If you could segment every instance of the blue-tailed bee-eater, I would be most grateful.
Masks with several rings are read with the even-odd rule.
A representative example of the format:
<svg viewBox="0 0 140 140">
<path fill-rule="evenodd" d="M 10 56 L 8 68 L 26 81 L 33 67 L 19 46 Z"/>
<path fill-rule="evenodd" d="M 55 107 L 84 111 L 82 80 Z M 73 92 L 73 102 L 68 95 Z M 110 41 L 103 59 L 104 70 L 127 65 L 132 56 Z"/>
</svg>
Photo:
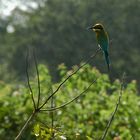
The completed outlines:
<svg viewBox="0 0 140 140">
<path fill-rule="evenodd" d="M 106 33 L 104 26 L 100 23 L 99 23 L 95 24 L 95 25 L 88 28 L 88 29 L 92 29 L 96 34 L 96 37 L 99 48 L 100 46 L 103 51 L 105 56 L 106 64 L 107 62 L 108 72 L 110 69 L 110 63 L 108 51 L 109 47 L 109 38 L 107 32 Z"/>
</svg>

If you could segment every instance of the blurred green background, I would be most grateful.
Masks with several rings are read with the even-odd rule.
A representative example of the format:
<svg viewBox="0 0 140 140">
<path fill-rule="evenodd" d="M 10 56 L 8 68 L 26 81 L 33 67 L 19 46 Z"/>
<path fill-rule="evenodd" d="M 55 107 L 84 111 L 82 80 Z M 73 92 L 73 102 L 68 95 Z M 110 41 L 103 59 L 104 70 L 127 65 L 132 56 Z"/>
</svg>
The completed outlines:
<svg viewBox="0 0 140 140">
<path fill-rule="evenodd" d="M 21 80 L 25 80 L 25 56 L 27 47 L 35 47 L 37 54 L 38 62 L 46 64 L 49 66 L 50 71 L 53 75 L 54 80 L 58 80 L 57 73 L 57 66 L 61 63 L 65 63 L 70 69 L 74 64 L 78 64 L 82 61 L 86 60 L 90 55 L 94 53 L 97 48 L 97 44 L 95 38 L 95 34 L 91 31 L 86 30 L 87 27 L 96 23 L 101 22 L 105 27 L 109 34 L 111 42 L 110 50 L 111 68 L 112 78 L 119 77 L 124 71 L 128 74 L 128 79 L 136 79 L 140 81 L 139 75 L 140 63 L 139 64 L 140 58 L 140 47 L 139 49 L 140 43 L 139 38 L 140 34 L 140 30 L 139 26 L 140 18 L 139 19 L 140 11 L 140 0 L 129 0 L 125 1 L 117 0 L 104 0 L 106 1 L 98 0 L 35 0 L 31 0 L 27 1 L 23 0 L 16 0 L 9 2 L 5 2 L 9 0 L 4 0 L 1 4 L 1 12 L 3 8 L 3 10 L 6 9 L 6 4 L 11 6 L 13 2 L 18 6 L 14 8 L 9 16 L 5 16 L 1 13 L 0 24 L 0 62 L 1 68 L 0 75 L 0 79 L 9 81 L 10 78 L 14 78 Z M 103 72 L 107 72 L 105 63 L 103 55 L 99 55 L 93 62 L 91 65 L 95 66 Z M 5 14 L 8 14 L 6 10 Z M 10 74 L 8 73 L 10 68 Z"/>
<path fill-rule="evenodd" d="M 109 133 L 108 140 L 116 136 L 121 135 L 121 138 L 126 138 L 136 134 L 138 134 L 140 129 L 138 123 L 140 121 L 139 117 L 139 98 L 137 89 L 140 88 L 140 40 L 140 28 L 139 24 L 140 20 L 140 0 L 79 0 L 0 0 L 0 96 L 1 112 L 0 119 L 1 123 L 0 136 L 4 139 L 14 138 L 24 122 L 31 111 L 32 106 L 28 103 L 29 95 L 23 94 L 17 97 L 18 93 L 28 93 L 26 83 L 27 81 L 25 69 L 26 65 L 25 60 L 27 49 L 35 48 L 37 59 L 39 64 L 44 64 L 42 70 L 47 69 L 49 77 L 51 77 L 51 84 L 58 83 L 63 79 L 64 75 L 59 75 L 63 70 L 58 71 L 58 65 L 64 63 L 68 70 L 86 60 L 93 54 L 94 54 L 98 47 L 95 37 L 95 33 L 86 29 L 88 27 L 100 21 L 105 27 L 109 35 L 111 43 L 110 46 L 109 51 L 111 62 L 111 72 L 110 77 L 105 80 L 109 85 L 104 88 L 104 79 L 98 86 L 103 86 L 98 89 L 92 91 L 95 95 L 90 98 L 100 101 L 95 106 L 91 103 L 89 103 L 89 109 L 86 113 L 93 108 L 98 108 L 99 103 L 102 106 L 106 105 L 104 109 L 99 106 L 98 112 L 94 113 L 95 118 L 89 118 L 83 114 L 83 118 L 77 118 L 79 121 L 76 130 L 66 133 L 69 139 L 74 139 L 75 134 L 72 138 L 72 133 L 78 133 L 80 138 L 78 139 L 85 139 L 86 135 L 91 137 L 97 129 L 98 133 L 94 134 L 96 137 L 102 133 L 101 130 L 104 130 L 105 122 L 112 110 L 104 111 L 115 103 L 116 99 L 116 95 L 108 96 L 108 92 L 113 93 L 117 90 L 119 90 L 119 86 L 116 87 L 115 79 L 120 78 L 125 71 L 127 76 L 126 80 L 129 84 L 126 90 L 127 95 L 123 98 L 127 102 L 120 112 L 121 116 L 112 128 L 112 131 Z M 100 73 L 108 73 L 103 54 L 100 53 L 90 64 L 88 69 L 87 76 L 78 81 L 86 83 L 84 83 L 76 88 L 80 92 L 79 88 L 88 84 L 92 81 L 86 82 L 90 76 Z M 94 120 L 98 120 L 93 129 L 92 126 L 85 128 L 79 125 L 87 118 L 86 122 L 91 122 L 92 125 Z M 31 56 L 30 61 L 30 72 L 32 79 L 34 76 L 34 60 Z M 64 128 L 70 129 L 75 126 L 72 125 L 75 114 L 72 114 L 70 122 Z M 75 80 L 70 82 L 67 90 L 72 90 L 76 89 L 71 85 L 76 85 Z M 99 100 L 98 93 L 101 89 L 103 98 Z M 82 107 L 75 107 L 75 113 L 83 109 Z M 9 137 L 5 138 L 7 129 L 9 130 Z M 106 97 L 111 97 L 109 100 L 109 104 L 105 105 L 107 101 Z M 100 120 L 98 117 L 104 115 L 107 117 Z M 95 72 L 92 73 L 91 67 L 96 67 Z M 130 108 L 125 115 L 126 107 Z M 23 120 L 20 120 L 19 117 L 24 115 Z M 42 89 L 48 88 L 44 84 Z M 65 119 L 68 114 L 63 113 Z M 90 101 L 88 97 L 85 101 L 86 102 Z M 132 91 L 132 95 L 129 95 L 129 91 Z M 64 126 L 59 123 L 58 118 L 57 123 L 62 126 Z M 133 79 L 137 81 L 129 82 Z M 78 106 L 82 106 L 81 101 Z M 121 128 L 116 128 L 121 124 Z M 28 135 L 30 140 L 32 136 Z M 122 124 L 125 119 L 126 123 Z M 96 72 L 97 68 L 100 72 Z M 45 78 L 45 74 L 41 77 Z M 65 88 L 65 92 L 69 93 Z M 60 100 L 64 98 L 60 96 Z M 134 109 L 135 110 L 134 117 L 133 114 Z M 66 119 L 63 123 L 67 123 Z M 131 99 L 136 99 L 135 102 Z M 16 129 L 16 132 L 11 131 Z M 129 96 L 133 98 L 128 99 Z M 30 130 L 26 132 L 29 134 Z"/>
</svg>

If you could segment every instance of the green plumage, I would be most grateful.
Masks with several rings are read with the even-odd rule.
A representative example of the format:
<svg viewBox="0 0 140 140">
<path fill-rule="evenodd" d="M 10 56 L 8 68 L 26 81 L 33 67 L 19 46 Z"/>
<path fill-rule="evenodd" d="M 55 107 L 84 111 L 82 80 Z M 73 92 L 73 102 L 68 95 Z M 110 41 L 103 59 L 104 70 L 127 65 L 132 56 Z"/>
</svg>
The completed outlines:
<svg viewBox="0 0 140 140">
<path fill-rule="evenodd" d="M 99 23 L 97 24 L 96 24 L 88 29 L 93 29 L 91 30 L 95 31 L 96 35 L 96 37 L 99 47 L 101 47 L 104 53 L 106 64 L 107 62 L 108 72 L 110 69 L 110 63 L 108 51 L 109 47 L 109 38 L 107 32 L 105 30 L 103 25 Z"/>
<path fill-rule="evenodd" d="M 108 70 L 110 70 L 110 65 L 109 67 L 110 63 L 108 51 L 109 47 L 109 41 L 107 33 L 103 30 L 99 31 L 101 32 L 96 32 L 96 36 L 98 44 L 102 49 L 104 53 L 106 62 L 107 64 Z"/>
</svg>

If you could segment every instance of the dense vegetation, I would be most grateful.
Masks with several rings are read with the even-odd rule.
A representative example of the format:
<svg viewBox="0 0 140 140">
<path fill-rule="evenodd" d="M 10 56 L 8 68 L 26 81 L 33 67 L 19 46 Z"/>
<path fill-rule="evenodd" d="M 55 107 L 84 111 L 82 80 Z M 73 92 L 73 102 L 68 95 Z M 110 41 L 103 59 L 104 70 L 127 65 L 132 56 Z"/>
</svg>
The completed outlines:
<svg viewBox="0 0 140 140">
<path fill-rule="evenodd" d="M 54 112 L 54 119 L 53 125 L 54 129 L 52 129 L 51 121 L 52 117 L 50 112 L 39 113 L 35 119 L 30 126 L 26 129 L 22 139 L 39 139 L 48 139 L 54 131 L 56 135 L 56 139 L 60 139 L 63 137 L 70 139 L 78 139 L 83 140 L 93 138 L 100 138 L 102 135 L 108 121 L 112 113 L 115 108 L 118 98 L 120 90 L 120 81 L 116 80 L 111 84 L 107 75 L 105 74 L 101 74 L 98 70 L 87 65 L 76 74 L 67 81 L 56 95 L 54 99 L 55 101 L 55 106 L 58 106 L 68 101 L 79 94 L 89 86 L 97 77 L 97 82 L 93 84 L 87 92 L 75 101 L 67 106 Z M 9 140 L 14 138 L 17 134 L 21 127 L 32 112 L 32 108 L 31 99 L 28 91 L 26 85 L 13 86 L 2 83 L 0 88 L 1 92 L 0 104 L 4 107 L 0 109 L 1 114 L 0 115 L 0 135 L 1 139 L 5 139 Z M 123 139 L 129 139 L 133 136 L 135 138 L 140 138 L 140 114 L 139 110 L 140 104 L 140 98 L 137 94 L 136 86 L 136 82 L 133 81 L 125 85 L 125 88 L 123 92 L 120 106 L 117 112 L 114 120 L 110 128 L 107 136 L 107 140 L 111 140 L 115 137 L 119 137 Z M 58 85 L 59 83 L 51 85 L 51 78 L 48 72 L 48 70 L 44 65 L 40 65 L 39 68 L 41 84 L 41 91 L 42 102 L 50 93 L 48 92 L 51 86 L 54 90 Z M 70 73 L 64 65 L 60 65 L 59 69 L 61 76 L 61 81 Z M 31 84 L 36 98 L 37 96 L 37 91 L 35 79 L 31 79 Z M 50 106 L 50 102 L 45 108 Z M 73 69 L 77 69 L 76 65 Z"/>
</svg>

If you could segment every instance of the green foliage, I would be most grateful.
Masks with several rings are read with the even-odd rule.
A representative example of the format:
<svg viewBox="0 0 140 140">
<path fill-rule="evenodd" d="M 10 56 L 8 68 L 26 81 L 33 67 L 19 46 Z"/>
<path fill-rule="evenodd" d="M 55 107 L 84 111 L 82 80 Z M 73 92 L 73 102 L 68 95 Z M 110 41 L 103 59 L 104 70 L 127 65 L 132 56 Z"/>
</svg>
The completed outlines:
<svg viewBox="0 0 140 140">
<path fill-rule="evenodd" d="M 9 140 L 14 139 L 17 133 L 21 128 L 21 127 L 27 119 L 32 109 L 32 107 L 30 103 L 30 97 L 28 93 L 27 95 L 27 89 L 22 85 L 17 85 L 19 86 L 13 85 L 9 85 L 5 83 L 0 83 L 0 89 L 1 93 L 0 98 L 0 107 L 1 105 L 0 112 L 0 138 L 2 139 Z M 28 134 L 27 139 L 29 139 L 33 136 L 29 135 Z M 29 133 L 29 130 L 27 130 L 27 133 Z"/>
<path fill-rule="evenodd" d="M 58 140 L 67 139 L 76 139 L 82 140 L 95 138 L 96 139 L 101 137 L 106 127 L 106 125 L 109 120 L 111 115 L 115 108 L 118 98 L 120 90 L 120 80 L 115 80 L 112 84 L 106 74 L 101 74 L 97 69 L 87 65 L 78 72 L 78 73 L 72 76 L 62 87 L 58 93 L 54 96 L 55 106 L 59 106 L 70 100 L 79 94 L 83 91 L 97 78 L 96 83 L 92 85 L 88 91 L 77 99 L 72 103 L 65 107 L 60 109 L 53 112 L 54 119 L 53 120 L 53 127 L 52 124 L 52 112 L 40 112 L 25 131 L 24 136 L 23 134 L 22 139 L 28 139 L 47 140 L 53 137 Z M 1 94 L 0 102 L 1 106 L 0 112 L 0 135 L 1 139 L 9 140 L 14 138 L 17 134 L 29 116 L 32 112 L 33 105 L 32 107 L 29 91 L 26 87 L 22 85 L 18 86 L 12 85 L 8 85 L 1 82 L 0 85 L 0 91 L 5 94 Z M 110 128 L 106 139 L 110 140 L 118 136 L 123 139 L 130 139 L 132 136 L 136 138 L 140 138 L 140 114 L 139 110 L 140 106 L 140 98 L 137 94 L 136 81 L 133 81 L 125 85 L 120 105 L 112 124 Z M 51 78 L 49 74 L 48 70 L 44 65 L 40 65 L 39 69 L 41 84 L 41 95 L 42 99 L 40 105 L 51 94 L 49 85 L 53 87 L 52 90 L 55 90 L 59 84 L 62 81 L 74 70 L 78 67 L 75 65 L 71 71 L 67 71 L 67 69 L 64 65 L 60 65 L 59 69 L 61 76 L 61 81 L 58 83 L 51 85 Z M 35 100 L 37 97 L 38 90 L 36 87 L 36 77 L 31 79 L 31 83 L 34 93 Z M 50 108 L 50 102 L 43 108 Z"/>
<path fill-rule="evenodd" d="M 68 81 L 65 85 L 59 92 L 56 98 L 57 102 L 55 102 L 59 105 L 67 101 L 83 91 L 95 78 L 98 78 L 97 82 L 90 88 L 86 94 L 78 99 L 72 104 L 62 110 L 58 111 L 58 114 L 56 118 L 57 122 L 64 124 L 63 128 L 68 138 L 72 139 L 76 139 L 77 133 L 79 139 L 87 139 L 87 136 L 98 138 L 102 135 L 108 121 L 112 113 L 115 108 L 118 98 L 120 90 L 120 81 L 116 80 L 111 84 L 108 77 L 106 74 L 100 74 L 98 70 L 87 65 L 87 66 L 82 69 Z M 132 137 L 134 135 L 139 133 L 139 125 L 138 120 L 140 119 L 138 114 L 139 110 L 139 106 L 140 98 L 137 96 L 136 83 L 135 81 L 130 82 L 132 83 L 127 84 L 123 94 L 120 106 L 112 125 L 110 129 L 109 128 L 109 133 L 107 137 L 108 140 L 112 140 L 115 136 L 119 136 L 123 139 L 127 139 Z M 62 66 L 63 73 L 65 70 L 63 66 Z M 68 70 L 67 74 L 71 73 Z M 65 77 L 63 75 L 62 79 Z M 139 137 L 138 135 L 135 137 Z"/>
<path fill-rule="evenodd" d="M 53 139 L 60 140 L 65 140 L 66 138 L 63 134 L 63 133 L 59 131 L 54 128 L 48 128 L 45 126 L 41 126 L 40 124 L 36 124 L 34 127 L 34 131 L 33 131 L 35 135 L 37 140 L 41 140 L 41 139 L 45 140 L 49 140 L 53 138 Z"/>
</svg>

